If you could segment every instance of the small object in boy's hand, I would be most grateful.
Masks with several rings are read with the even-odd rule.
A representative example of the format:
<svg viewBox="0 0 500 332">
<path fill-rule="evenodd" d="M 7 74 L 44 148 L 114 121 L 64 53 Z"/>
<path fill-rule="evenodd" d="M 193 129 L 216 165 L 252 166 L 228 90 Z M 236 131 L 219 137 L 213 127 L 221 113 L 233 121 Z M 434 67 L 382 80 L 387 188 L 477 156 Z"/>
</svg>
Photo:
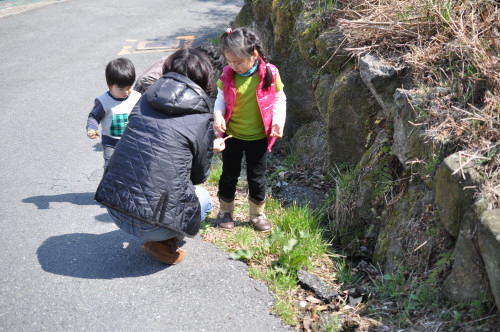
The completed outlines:
<svg viewBox="0 0 500 332">
<path fill-rule="evenodd" d="M 99 131 L 91 129 L 88 129 L 87 135 L 90 137 L 94 137 L 92 136 L 98 137 L 100 136 Z"/>
<path fill-rule="evenodd" d="M 224 140 L 224 141 L 232 137 L 232 135 L 229 135 L 225 137 Z"/>
</svg>

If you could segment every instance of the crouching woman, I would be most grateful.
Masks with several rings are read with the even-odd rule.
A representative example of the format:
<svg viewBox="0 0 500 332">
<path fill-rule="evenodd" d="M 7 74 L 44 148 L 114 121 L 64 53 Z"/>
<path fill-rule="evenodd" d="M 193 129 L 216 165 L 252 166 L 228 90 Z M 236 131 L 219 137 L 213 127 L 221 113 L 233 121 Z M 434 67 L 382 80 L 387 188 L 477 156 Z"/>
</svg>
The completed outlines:
<svg viewBox="0 0 500 332">
<path fill-rule="evenodd" d="M 124 231 L 145 240 L 143 249 L 166 264 L 176 264 L 184 258 L 185 252 L 177 247 L 180 239 L 196 235 L 199 230 L 201 222 L 213 208 L 212 202 L 208 193 L 204 188 L 195 186 L 204 182 L 209 175 L 214 146 L 217 152 L 225 147 L 223 142 L 214 141 L 212 106 L 209 96 L 214 89 L 212 64 L 206 55 L 196 49 L 181 49 L 173 54 L 165 65 L 163 77 L 154 83 L 136 104 L 129 117 L 129 122 L 116 148 L 95 194 L 95 200 L 107 207 L 109 213 L 118 227 Z"/>
</svg>

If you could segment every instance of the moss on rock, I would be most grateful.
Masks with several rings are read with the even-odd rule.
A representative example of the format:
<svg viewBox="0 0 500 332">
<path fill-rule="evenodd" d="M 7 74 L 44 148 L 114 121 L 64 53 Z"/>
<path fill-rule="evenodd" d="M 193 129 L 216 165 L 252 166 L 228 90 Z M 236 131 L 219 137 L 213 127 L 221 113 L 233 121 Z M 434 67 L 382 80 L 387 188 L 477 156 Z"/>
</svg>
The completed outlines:
<svg viewBox="0 0 500 332">
<path fill-rule="evenodd" d="M 285 1 L 272 1 L 272 12 L 271 17 L 273 24 L 274 47 L 276 52 L 277 52 L 283 56 L 287 56 L 294 52 L 296 47 L 295 26 L 298 16 L 302 9 L 302 5 L 300 1 L 283 0 Z"/>
<path fill-rule="evenodd" d="M 366 119 L 374 116 L 378 112 L 380 108 L 371 97 L 367 89 L 361 81 L 359 74 L 350 68 L 346 68 L 337 78 L 334 85 L 331 90 L 328 106 L 328 127 L 327 136 L 329 144 L 329 150 L 328 152 L 330 165 L 336 162 L 358 163 L 366 150 L 366 146 L 368 135 L 370 130 L 367 126 Z"/>
<path fill-rule="evenodd" d="M 319 67 L 321 63 L 321 59 L 316 48 L 316 39 L 318 38 L 320 31 L 320 26 L 317 18 L 315 12 L 309 12 L 303 11 L 300 15 L 297 21 L 296 28 L 296 34 L 297 44 L 302 56 L 312 65 L 316 67 Z"/>
<path fill-rule="evenodd" d="M 343 34 L 336 28 L 334 29 L 330 29 L 320 33 L 318 37 L 315 41 L 315 46 L 318 54 L 321 67 L 324 67 L 329 72 L 337 75 L 350 59 L 350 55 L 341 47 L 344 39 Z"/>
</svg>

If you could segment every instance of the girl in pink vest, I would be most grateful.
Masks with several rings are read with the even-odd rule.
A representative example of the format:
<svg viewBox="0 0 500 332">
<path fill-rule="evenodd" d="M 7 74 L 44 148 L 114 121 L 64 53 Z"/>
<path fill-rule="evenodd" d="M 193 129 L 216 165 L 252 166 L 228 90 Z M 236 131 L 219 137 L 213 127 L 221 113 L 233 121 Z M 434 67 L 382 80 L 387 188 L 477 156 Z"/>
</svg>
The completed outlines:
<svg viewBox="0 0 500 332">
<path fill-rule="evenodd" d="M 217 218 L 218 226 L 226 230 L 232 230 L 234 226 L 233 216 L 236 187 L 241 170 L 242 159 L 245 154 L 249 192 L 250 219 L 257 231 L 267 232 L 271 230 L 272 226 L 265 215 L 267 155 L 276 139 L 282 137 L 286 114 L 286 97 L 283 90 L 283 85 L 276 67 L 268 62 L 260 41 L 256 35 L 248 28 L 241 28 L 233 30 L 229 29 L 221 36 L 220 47 L 229 65 L 223 68 L 223 73 L 217 83 L 218 92 L 214 108 L 214 126 L 216 131 L 224 137 L 233 137 L 225 141 L 225 149 L 222 153 L 223 167 L 219 183 L 218 195 L 220 203 L 220 210 Z"/>
</svg>

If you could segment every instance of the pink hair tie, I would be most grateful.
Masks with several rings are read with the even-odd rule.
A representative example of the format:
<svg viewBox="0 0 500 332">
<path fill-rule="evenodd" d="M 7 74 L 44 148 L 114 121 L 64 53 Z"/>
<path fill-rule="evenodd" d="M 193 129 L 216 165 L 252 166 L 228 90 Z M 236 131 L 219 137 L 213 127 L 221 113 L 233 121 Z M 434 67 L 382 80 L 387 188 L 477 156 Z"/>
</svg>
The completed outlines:
<svg viewBox="0 0 500 332">
<path fill-rule="evenodd" d="M 228 34 L 232 33 L 232 28 L 227 28 L 226 31 L 227 35 Z"/>
</svg>

